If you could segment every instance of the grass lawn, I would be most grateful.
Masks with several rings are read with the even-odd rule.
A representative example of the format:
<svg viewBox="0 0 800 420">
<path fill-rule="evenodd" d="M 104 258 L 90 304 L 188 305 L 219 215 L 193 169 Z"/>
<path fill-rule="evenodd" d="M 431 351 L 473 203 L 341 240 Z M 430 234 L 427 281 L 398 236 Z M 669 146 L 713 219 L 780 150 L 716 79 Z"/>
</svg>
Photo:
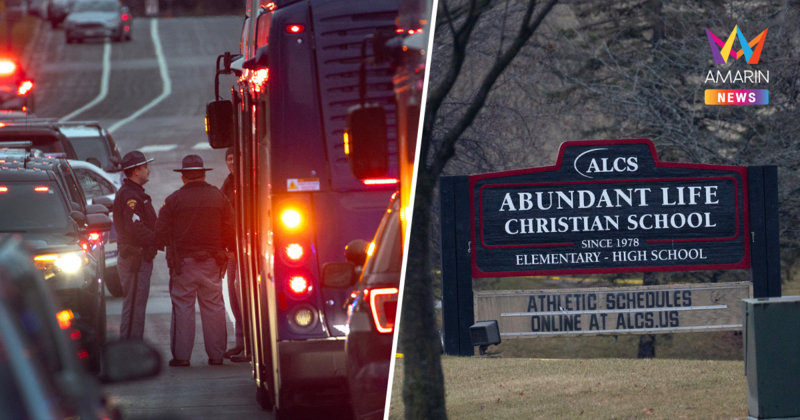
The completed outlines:
<svg viewBox="0 0 800 420">
<path fill-rule="evenodd" d="M 446 402 L 449 419 L 549 419 L 553 418 L 592 419 L 745 419 L 747 413 L 744 369 L 741 361 L 682 360 L 666 359 L 643 360 L 629 359 L 563 359 L 557 360 L 490 358 L 465 358 L 444 356 L 442 360 L 446 384 Z M 390 419 L 403 419 L 403 406 L 401 396 L 403 372 L 403 359 L 398 359 L 394 377 L 390 415 Z"/>
</svg>

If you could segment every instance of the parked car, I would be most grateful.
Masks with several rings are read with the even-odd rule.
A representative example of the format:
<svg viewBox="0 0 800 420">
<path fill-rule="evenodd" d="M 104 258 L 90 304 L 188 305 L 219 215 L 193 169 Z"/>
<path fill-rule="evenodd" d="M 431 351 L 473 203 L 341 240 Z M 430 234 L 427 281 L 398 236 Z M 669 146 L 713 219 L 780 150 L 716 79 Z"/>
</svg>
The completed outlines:
<svg viewBox="0 0 800 420">
<path fill-rule="evenodd" d="M 111 211 L 116 193 L 121 186 L 120 178 L 104 171 L 91 163 L 80 161 L 69 161 L 82 188 L 87 200 L 87 204 L 103 204 Z M 103 241 L 105 245 L 105 266 L 103 279 L 109 292 L 113 297 L 121 297 L 123 293 L 117 270 L 117 260 L 118 256 L 116 231 L 112 225 L 111 231 L 103 234 Z M 113 213 L 108 216 L 113 218 Z"/>
<path fill-rule="evenodd" d="M 102 394 L 97 380 L 86 372 L 78 357 L 80 350 L 73 344 L 80 339 L 80 331 L 74 328 L 74 318 L 69 311 L 59 308 L 40 273 L 32 263 L 31 254 L 25 251 L 17 238 L 0 235 L 0 419 L 41 419 L 70 418 L 93 419 L 119 419 L 120 413 Z M 153 376 L 160 372 L 161 356 L 151 347 L 142 342 L 131 341 L 110 343 L 104 348 L 103 365 L 99 378 L 106 383 L 119 382 Z"/>
<path fill-rule="evenodd" d="M 100 351 L 106 339 L 106 324 L 105 295 L 103 287 L 104 249 L 102 244 L 92 244 L 90 234 L 110 231 L 112 223 L 104 206 L 86 205 L 86 199 L 69 163 L 62 159 L 26 157 L 20 159 L 5 155 L 0 161 L 0 212 L 3 216 L 0 220 L 0 233 L 17 233 L 32 246 L 36 254 L 33 260 L 64 309 L 70 309 L 75 315 L 75 323 L 81 334 L 81 342 L 86 350 L 86 360 L 90 369 L 97 372 L 100 367 Z"/>
<path fill-rule="evenodd" d="M 68 122 L 64 123 L 58 122 L 53 124 L 59 132 L 68 138 L 76 153 L 80 160 L 93 163 L 108 173 L 116 173 L 120 183 L 122 174 L 121 159 L 121 155 L 110 133 L 96 122 L 90 121 L 85 122 Z"/>
<path fill-rule="evenodd" d="M 33 80 L 27 77 L 26 73 L 20 63 L 16 60 L 6 58 L 0 60 L 0 110 L 19 111 L 26 113 L 32 113 L 34 110 L 34 84 Z"/>
<path fill-rule="evenodd" d="M 35 122 L 17 123 L 3 123 L 0 127 L 0 148 L 6 142 L 11 142 L 28 141 L 32 142 L 32 147 L 43 152 L 44 156 L 51 157 L 81 160 L 72 145 L 70 141 L 49 122 L 33 121 Z"/>
<path fill-rule="evenodd" d="M 366 261 L 359 280 L 352 294 L 353 299 L 348 308 L 348 329 L 346 345 L 348 379 L 354 416 L 358 419 L 382 419 L 384 415 L 386 393 L 388 385 L 396 313 L 403 256 L 403 241 L 400 217 L 400 198 L 395 194 L 383 218 L 373 241 L 366 250 Z M 351 259 L 363 261 L 364 256 L 357 257 Z"/>
<path fill-rule="evenodd" d="M 116 42 L 131 41 L 132 15 L 127 7 L 123 6 L 116 0 L 83 0 L 76 3 L 64 23 L 66 43 L 81 42 L 86 39 L 111 37 Z"/>
</svg>

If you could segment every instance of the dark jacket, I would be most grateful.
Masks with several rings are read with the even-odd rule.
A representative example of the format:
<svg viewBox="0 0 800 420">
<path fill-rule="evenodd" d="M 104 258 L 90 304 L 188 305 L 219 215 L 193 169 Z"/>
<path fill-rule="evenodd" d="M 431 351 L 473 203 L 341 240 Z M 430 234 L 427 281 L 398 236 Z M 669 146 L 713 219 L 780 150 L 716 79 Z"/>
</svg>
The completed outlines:
<svg viewBox="0 0 800 420">
<path fill-rule="evenodd" d="M 118 237 L 117 241 L 120 246 L 129 246 L 143 249 L 143 256 L 145 260 L 152 260 L 155 256 L 158 248 L 155 231 L 157 217 L 150 196 L 146 194 L 142 186 L 126 178 L 116 194 L 113 209 L 113 221 Z"/>
<path fill-rule="evenodd" d="M 203 181 L 189 182 L 168 197 L 159 212 L 159 216 L 155 231 L 157 239 L 161 245 L 174 246 L 172 250 L 181 258 L 188 258 L 203 252 L 214 254 L 225 249 L 235 251 L 235 231 L 233 210 L 225 195 L 217 188 Z M 170 236 L 174 243 L 170 245 Z"/>
<path fill-rule="evenodd" d="M 232 206 L 235 208 L 235 193 L 234 178 L 233 174 L 229 174 L 223 183 L 220 189 L 223 193 L 228 199 Z"/>
</svg>

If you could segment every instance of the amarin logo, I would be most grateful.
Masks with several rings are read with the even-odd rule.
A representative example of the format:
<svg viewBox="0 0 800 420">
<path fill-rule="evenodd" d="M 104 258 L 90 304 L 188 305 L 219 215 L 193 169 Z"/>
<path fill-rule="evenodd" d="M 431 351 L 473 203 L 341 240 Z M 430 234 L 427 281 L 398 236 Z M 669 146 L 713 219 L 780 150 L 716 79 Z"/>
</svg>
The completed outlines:
<svg viewBox="0 0 800 420">
<path fill-rule="evenodd" d="M 748 64 L 758 64 L 760 58 L 761 52 L 768 29 L 767 28 L 749 43 L 740 29 L 737 24 L 724 44 L 719 37 L 713 34 L 709 29 L 705 28 L 707 34 L 710 47 L 716 64 L 726 64 L 730 55 L 736 60 L 744 54 Z M 732 51 L 733 43 L 737 37 L 742 48 L 740 51 Z M 721 50 L 715 47 L 715 44 L 723 49 Z M 755 50 L 751 48 L 755 46 Z"/>
</svg>

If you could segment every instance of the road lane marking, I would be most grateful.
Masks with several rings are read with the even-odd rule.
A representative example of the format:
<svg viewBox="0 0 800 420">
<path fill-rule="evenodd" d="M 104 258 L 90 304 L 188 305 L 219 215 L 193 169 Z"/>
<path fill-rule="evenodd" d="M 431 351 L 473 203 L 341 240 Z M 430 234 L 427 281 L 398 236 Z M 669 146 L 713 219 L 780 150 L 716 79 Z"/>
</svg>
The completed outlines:
<svg viewBox="0 0 800 420">
<path fill-rule="evenodd" d="M 117 122 L 107 129 L 112 133 L 124 125 L 134 120 L 158 104 L 169 96 L 172 90 L 170 77 L 165 57 L 163 53 L 158 31 L 158 19 L 151 19 L 151 37 L 153 41 L 155 51 L 158 61 L 163 88 L 162 93 L 158 97 L 126 118 Z"/>
<path fill-rule="evenodd" d="M 191 147 L 193 148 L 191 149 L 200 150 L 212 150 L 212 148 L 208 142 L 200 142 Z"/>
<path fill-rule="evenodd" d="M 137 149 L 143 153 L 148 153 L 163 152 L 170 151 L 175 149 L 179 146 L 175 144 L 167 144 L 165 145 L 150 145 L 141 147 Z"/>
<path fill-rule="evenodd" d="M 98 96 L 84 106 L 61 118 L 59 121 L 63 122 L 68 121 L 78 115 L 91 108 L 100 102 L 104 100 L 108 93 L 108 89 L 110 74 L 110 67 L 111 45 L 110 41 L 106 38 L 104 46 L 103 67 L 101 79 L 101 87 Z"/>
</svg>

